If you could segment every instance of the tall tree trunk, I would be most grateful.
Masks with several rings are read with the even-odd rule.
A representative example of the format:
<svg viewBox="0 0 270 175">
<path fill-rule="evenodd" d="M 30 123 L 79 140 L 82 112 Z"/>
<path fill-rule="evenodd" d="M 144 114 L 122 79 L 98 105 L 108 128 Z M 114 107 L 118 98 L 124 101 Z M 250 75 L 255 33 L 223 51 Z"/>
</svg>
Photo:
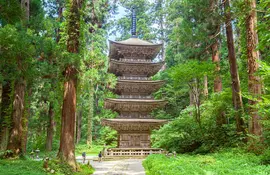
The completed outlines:
<svg viewBox="0 0 270 175">
<path fill-rule="evenodd" d="M 53 140 L 54 136 L 55 123 L 54 118 L 55 113 L 54 110 L 54 104 L 52 99 L 50 99 L 50 104 L 48 113 L 49 121 L 47 127 L 46 147 L 46 151 L 52 151 Z M 58 20 L 59 24 L 62 20 L 63 14 L 63 4 L 62 0 L 56 0 L 56 3 L 58 7 L 57 10 L 58 18 Z M 59 42 L 61 37 L 60 32 L 60 27 L 56 29 L 56 40 L 57 44 Z M 51 87 L 51 91 L 54 91 L 55 89 L 55 80 L 53 79 L 51 79 L 52 86 Z M 49 65 L 53 65 L 53 59 L 50 59 L 49 63 L 51 64 Z"/>
<path fill-rule="evenodd" d="M 21 7 L 23 10 L 25 14 L 24 16 L 24 20 L 25 22 L 28 21 L 29 21 L 30 12 L 29 14 L 30 10 L 30 0 L 21 0 Z"/>
<path fill-rule="evenodd" d="M 12 114 L 12 120 L 11 125 L 10 134 L 8 142 L 7 149 L 12 151 L 12 153 L 10 153 L 6 156 L 18 156 L 22 154 L 23 154 L 23 144 L 22 140 L 23 132 L 23 120 L 25 105 L 25 99 L 26 82 L 23 76 L 24 75 L 19 75 L 19 77 L 15 81 L 13 105 Z M 29 10 L 30 12 L 29 4 L 29 0 L 21 0 L 21 6 L 22 10 L 26 13 L 23 16 L 22 20 L 25 24 L 29 19 Z M 23 71 L 23 62 L 22 58 L 19 57 L 21 56 L 17 56 L 17 66 L 19 71 Z"/>
<path fill-rule="evenodd" d="M 210 36 L 209 36 L 213 41 L 212 45 L 211 46 L 212 58 L 212 62 L 216 65 L 215 69 L 214 88 L 214 92 L 221 92 L 222 90 L 222 83 L 220 75 L 220 66 L 219 47 L 219 42 L 217 37 L 219 32 L 220 32 L 220 24 L 218 24 L 217 20 L 214 15 L 217 13 L 218 0 L 210 0 L 210 11 L 211 15 L 209 20 L 209 24 L 212 30 Z"/>
<path fill-rule="evenodd" d="M 62 109 L 61 126 L 60 146 L 58 154 L 58 156 L 61 160 L 66 162 L 75 169 L 76 169 L 75 153 L 74 136 L 74 127 L 76 111 L 76 86 L 77 80 L 76 76 L 77 72 L 76 69 L 70 66 L 66 68 L 65 74 L 67 79 L 69 80 L 64 83 L 64 96 Z"/>
<path fill-rule="evenodd" d="M 55 123 L 54 120 L 54 115 L 53 102 L 50 102 L 48 114 L 49 119 L 47 127 L 47 131 L 46 144 L 46 151 L 52 151 L 53 138 L 54 134 Z"/>
<path fill-rule="evenodd" d="M 1 106 L 2 110 L 1 109 L 0 127 L 0 150 L 4 151 L 5 150 L 7 149 L 8 140 L 9 138 L 9 134 L 11 119 L 11 87 L 10 82 L 7 82 L 4 86 L 3 84 L 2 93 L 2 102 Z"/>
<path fill-rule="evenodd" d="M 221 92 L 222 90 L 222 83 L 220 75 L 220 66 L 219 49 L 218 51 L 219 47 L 219 44 L 217 39 L 215 39 L 215 40 L 211 47 L 212 51 L 212 62 L 216 65 L 215 70 L 214 87 L 214 92 Z"/>
<path fill-rule="evenodd" d="M 26 83 L 24 79 L 22 78 L 18 78 L 20 79 L 16 80 L 15 85 L 13 106 L 12 117 L 12 128 L 10 132 L 10 136 L 9 141 L 7 148 L 7 149 L 12 151 L 12 153 L 8 156 L 17 156 L 21 154 L 22 154 L 22 132 L 23 134 L 22 120 L 24 112 L 24 106 L 25 104 L 24 99 L 25 95 Z"/>
<path fill-rule="evenodd" d="M 64 96 L 62 109 L 61 126 L 60 146 L 58 156 L 62 161 L 66 162 L 76 171 L 75 148 L 74 138 L 75 134 L 75 129 L 76 107 L 76 97 L 77 75 L 77 70 L 72 63 L 66 67 L 64 73 L 65 77 L 64 88 Z M 70 10 L 68 18 L 67 35 L 68 33 L 67 46 L 67 51 L 74 54 L 79 52 L 79 48 L 80 26 L 80 14 L 79 10 L 81 3 L 76 0 L 70 0 Z"/>
<path fill-rule="evenodd" d="M 214 15 L 218 13 L 218 6 L 219 8 L 218 0 L 210 0 L 210 11 L 211 13 L 210 22 L 212 30 L 210 37 L 213 41 L 213 44 L 211 45 L 212 55 L 212 61 L 215 65 L 215 69 L 214 76 L 215 76 L 214 81 L 214 92 L 221 92 L 222 90 L 222 82 L 220 74 L 220 65 L 219 46 L 220 45 L 219 42 L 218 38 L 220 31 L 220 24 L 219 24 L 217 19 Z M 216 120 L 216 124 L 219 128 L 220 127 L 224 124 L 226 124 L 226 119 L 224 111 L 221 111 L 217 116 Z"/>
<path fill-rule="evenodd" d="M 0 125 L 1 123 L 1 118 L 2 104 L 2 100 L 3 86 L 1 82 L 0 84 Z M 0 138 L 0 140 L 1 140 L 1 139 Z"/>
<path fill-rule="evenodd" d="M 209 94 L 208 89 L 208 78 L 206 74 L 204 77 L 204 87 L 203 94 L 206 99 L 208 98 L 208 92 Z"/>
<path fill-rule="evenodd" d="M 81 108 L 77 114 L 77 123 L 76 138 L 76 143 L 78 144 L 79 143 L 81 139 L 81 135 L 82 121 L 82 110 Z"/>
<path fill-rule="evenodd" d="M 192 97 L 194 101 L 195 115 L 195 119 L 198 124 L 200 128 L 201 129 L 202 129 L 201 124 L 201 113 L 200 109 L 201 101 L 201 91 L 199 85 L 200 84 L 199 79 L 195 78 L 193 82 L 189 84 L 190 89 L 192 93 L 191 93 L 193 97 Z"/>
<path fill-rule="evenodd" d="M 22 141 L 22 149 L 23 153 L 26 153 L 27 146 L 28 130 L 29 118 L 31 115 L 31 108 L 30 108 L 32 92 L 32 88 L 29 88 L 27 96 L 27 100 L 25 100 L 25 108 L 26 108 L 24 113 L 23 116 L 22 127 L 23 125 Z"/>
<path fill-rule="evenodd" d="M 195 102 L 194 97 L 192 90 L 190 88 L 189 92 L 189 96 L 190 106 L 193 106 L 194 104 L 194 100 Z"/>
<path fill-rule="evenodd" d="M 244 122 L 242 118 L 241 118 L 243 111 L 243 106 L 241 94 L 240 83 L 237 65 L 237 61 L 236 59 L 234 43 L 233 32 L 231 21 L 231 19 L 230 0 L 225 0 L 223 6 L 224 4 L 224 11 L 226 19 L 226 25 L 225 23 L 226 28 L 227 44 L 229 61 L 230 65 L 230 70 L 232 85 L 232 93 L 233 105 L 236 112 L 235 116 L 236 120 L 236 127 L 238 132 L 240 132 L 244 133 L 245 131 Z"/>
<path fill-rule="evenodd" d="M 58 17 L 58 22 L 61 22 L 63 17 L 63 4 L 62 0 L 56 0 L 57 6 L 58 4 L 58 8 L 57 10 L 58 12 L 57 11 Z M 58 43 L 59 42 L 61 37 L 60 32 L 61 32 L 60 27 L 56 29 L 56 42 Z"/>
<path fill-rule="evenodd" d="M 91 86 L 89 94 L 89 109 L 88 124 L 87 139 L 87 144 L 88 146 L 92 146 L 92 124 L 93 120 L 92 122 L 94 115 L 94 88 L 92 84 L 89 86 Z"/>
<path fill-rule="evenodd" d="M 259 102 L 259 99 L 262 92 L 261 87 L 261 80 L 259 76 L 255 75 L 255 74 L 259 67 L 258 61 L 259 59 L 259 51 L 255 49 L 258 43 L 258 37 L 256 29 L 257 25 L 256 3 L 256 0 L 245 0 L 246 4 L 250 9 L 246 19 L 247 39 L 247 47 L 248 69 L 248 82 L 249 92 L 252 97 L 249 101 L 250 106 L 249 110 L 249 114 L 251 117 L 249 128 L 249 132 L 261 138 L 262 140 L 262 126 L 260 122 L 260 117 L 258 113 L 258 110 L 256 106 Z"/>
</svg>

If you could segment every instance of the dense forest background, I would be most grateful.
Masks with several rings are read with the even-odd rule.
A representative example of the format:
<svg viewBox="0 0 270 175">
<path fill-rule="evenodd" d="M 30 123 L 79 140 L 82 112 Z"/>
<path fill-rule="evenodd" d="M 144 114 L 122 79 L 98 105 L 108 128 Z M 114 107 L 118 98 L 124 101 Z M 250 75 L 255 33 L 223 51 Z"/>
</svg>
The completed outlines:
<svg viewBox="0 0 270 175">
<path fill-rule="evenodd" d="M 157 59 L 166 61 L 166 65 L 153 79 L 166 80 L 166 85 L 154 94 L 156 99 L 165 99 L 169 102 L 164 110 L 157 110 L 152 113 L 156 118 L 169 119 L 168 123 L 152 134 L 152 146 L 180 153 L 190 152 L 209 153 L 224 147 L 241 147 L 259 155 L 269 148 L 270 140 L 269 106 L 270 50 L 270 0 L 264 0 L 207 0 L 121 0 L 117 1 L 99 0 L 86 1 L 78 0 L 0 0 L 0 150 L 3 157 L 14 157 L 27 154 L 36 149 L 43 151 L 58 151 L 58 157 L 76 168 L 74 149 L 76 144 L 116 146 L 116 132 L 100 124 L 102 118 L 114 118 L 117 114 L 103 108 L 105 98 L 116 96 L 108 90 L 116 85 L 116 77 L 108 72 L 108 37 L 115 36 L 117 41 L 130 38 L 131 17 L 131 7 L 137 7 L 137 30 L 138 38 L 156 43 L 163 42 L 164 46 Z M 125 12 L 118 12 L 124 8 Z"/>
</svg>

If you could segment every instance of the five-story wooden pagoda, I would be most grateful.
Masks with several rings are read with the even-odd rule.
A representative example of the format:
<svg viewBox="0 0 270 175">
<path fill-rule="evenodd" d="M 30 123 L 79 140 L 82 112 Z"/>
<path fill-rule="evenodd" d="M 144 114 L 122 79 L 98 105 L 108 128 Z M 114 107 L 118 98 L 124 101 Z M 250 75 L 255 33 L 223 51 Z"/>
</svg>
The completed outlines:
<svg viewBox="0 0 270 175">
<path fill-rule="evenodd" d="M 141 40 L 136 37 L 136 16 L 133 8 L 132 23 L 132 38 L 122 41 L 114 42 L 116 41 L 110 41 L 110 51 L 109 56 L 110 60 L 109 67 L 109 72 L 114 74 L 119 78 L 114 92 L 120 96 L 117 99 L 109 98 L 105 100 L 105 108 L 110 109 L 120 114 L 116 119 L 103 119 L 102 124 L 110 127 L 118 131 L 118 148 L 134 148 L 143 149 L 150 148 L 151 146 L 150 136 L 151 130 L 159 128 L 162 124 L 166 123 L 166 120 L 161 120 L 155 119 L 149 114 L 155 109 L 164 107 L 166 103 L 164 100 L 155 100 L 151 94 L 159 89 L 164 83 L 164 81 L 155 81 L 151 80 L 151 76 L 155 75 L 163 66 L 164 62 L 152 62 L 160 51 L 162 44 L 153 44 L 147 41 Z"/>
</svg>

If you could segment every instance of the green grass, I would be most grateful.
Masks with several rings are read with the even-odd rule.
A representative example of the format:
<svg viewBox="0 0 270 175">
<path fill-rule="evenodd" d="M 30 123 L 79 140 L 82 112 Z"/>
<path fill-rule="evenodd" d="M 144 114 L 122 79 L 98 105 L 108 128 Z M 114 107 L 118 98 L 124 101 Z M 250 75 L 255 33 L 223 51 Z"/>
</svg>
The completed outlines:
<svg viewBox="0 0 270 175">
<path fill-rule="evenodd" d="M 45 172 L 42 167 L 43 163 L 42 161 L 24 160 L 21 159 L 17 160 L 0 160 L 0 175 L 46 175 L 46 172 Z"/>
<path fill-rule="evenodd" d="M 99 145 L 92 145 L 92 146 L 90 149 L 88 145 L 84 144 L 78 144 L 80 145 L 76 145 L 75 154 L 77 156 L 81 156 L 83 152 L 86 152 L 86 156 L 92 155 L 97 156 L 98 156 L 98 153 L 103 150 L 103 146 Z"/>
<path fill-rule="evenodd" d="M 190 155 L 184 154 L 174 157 L 169 158 L 163 155 L 149 155 L 143 163 L 147 175 L 270 175 L 270 165 L 261 165 L 261 157 L 254 154 L 248 153 L 243 152 L 245 151 L 233 150 L 227 150 L 222 152 L 205 155 Z"/>
<path fill-rule="evenodd" d="M 7 159 L 0 160 L 0 175 L 47 175 L 52 173 L 47 173 L 47 172 L 43 167 L 43 161 L 36 161 L 28 159 L 13 159 L 15 160 Z M 72 172 L 72 171 L 69 166 L 65 164 L 61 164 L 58 160 L 53 160 L 49 162 L 49 167 L 55 171 L 54 175 L 88 175 L 92 174 L 95 170 L 91 167 L 92 166 L 79 164 L 79 171 L 77 172 Z"/>
<path fill-rule="evenodd" d="M 46 175 L 47 173 L 43 168 L 43 161 L 36 161 L 29 158 L 24 158 L 26 159 L 0 159 L 0 175 Z M 99 152 L 103 150 L 103 146 L 97 145 L 93 145 L 90 149 L 85 143 L 84 145 L 80 144 L 76 146 L 75 152 L 76 156 L 81 156 L 82 152 L 86 152 L 86 156 L 93 155 L 97 156 Z M 50 161 L 51 163 L 51 168 L 55 170 L 56 170 L 56 175 L 66 175 L 69 170 L 67 169 L 69 168 L 64 165 L 59 164 L 61 163 L 54 162 L 55 160 L 54 161 Z M 93 173 L 94 169 L 90 166 L 84 165 L 80 165 L 79 172 L 73 173 L 71 174 L 78 175 L 88 175 Z M 47 152 L 41 151 L 38 156 L 42 159 L 45 157 L 50 157 L 50 159 L 55 159 L 57 154 L 57 151 Z M 27 157 L 30 156 L 30 152 L 27 156 Z"/>
<path fill-rule="evenodd" d="M 75 175 L 89 175 L 94 173 L 94 169 L 90 166 L 86 164 L 82 165 L 80 165 L 80 169 L 79 172 L 76 172 Z"/>
</svg>

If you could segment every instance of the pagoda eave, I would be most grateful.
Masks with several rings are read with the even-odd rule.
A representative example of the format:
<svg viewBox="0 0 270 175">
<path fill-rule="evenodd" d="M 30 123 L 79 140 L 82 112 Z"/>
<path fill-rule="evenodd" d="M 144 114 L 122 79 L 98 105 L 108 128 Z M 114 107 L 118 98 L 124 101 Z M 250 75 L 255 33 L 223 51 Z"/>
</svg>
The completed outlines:
<svg viewBox="0 0 270 175">
<path fill-rule="evenodd" d="M 113 41 L 109 41 L 110 43 L 110 53 L 109 57 L 112 59 L 127 58 L 143 57 L 146 59 L 154 59 L 159 52 L 161 47 L 162 47 L 163 43 L 159 44 L 152 44 L 148 42 L 146 42 L 136 38 L 131 38 L 125 41 L 119 41 L 117 42 Z"/>
<path fill-rule="evenodd" d="M 166 124 L 167 122 L 167 120 L 149 119 L 103 119 L 102 121 L 102 125 L 111 127 L 119 132 L 149 132 L 154 129 L 159 129 L 160 126 Z"/>
<path fill-rule="evenodd" d="M 159 100 L 141 99 L 116 99 L 108 98 L 106 99 L 105 100 L 105 108 L 113 110 L 117 112 L 150 112 L 155 109 L 159 108 L 163 108 L 166 104 L 167 102 L 164 100 Z"/>
<path fill-rule="evenodd" d="M 148 77 L 155 75 L 162 67 L 164 65 L 164 61 L 155 63 L 149 62 L 140 62 L 136 61 L 132 62 L 128 62 L 115 60 L 111 60 L 110 63 L 109 70 L 107 70 L 111 73 L 113 73 L 118 76 L 129 75 L 145 76 L 146 75 Z"/>
<path fill-rule="evenodd" d="M 139 94 L 144 95 L 150 95 L 154 92 L 155 92 L 159 89 L 164 85 L 165 81 L 160 80 L 156 81 L 146 80 L 118 80 L 116 87 L 113 91 L 117 94 L 122 95 L 128 94 L 135 95 Z"/>
<path fill-rule="evenodd" d="M 130 39 L 119 41 L 115 41 L 109 40 L 110 45 L 121 45 L 134 47 L 135 46 L 150 47 L 162 47 L 163 45 L 163 43 L 156 44 L 148 42 L 149 41 L 145 41 L 138 38 L 128 38 Z"/>
</svg>

